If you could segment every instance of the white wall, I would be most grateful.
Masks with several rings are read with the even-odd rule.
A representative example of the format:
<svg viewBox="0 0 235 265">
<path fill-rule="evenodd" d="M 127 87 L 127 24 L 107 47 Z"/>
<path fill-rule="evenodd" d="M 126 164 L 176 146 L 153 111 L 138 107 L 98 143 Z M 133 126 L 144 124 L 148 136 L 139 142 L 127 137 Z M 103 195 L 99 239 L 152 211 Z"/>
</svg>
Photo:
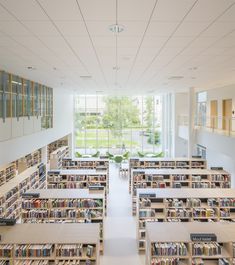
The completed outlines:
<svg viewBox="0 0 235 265">
<path fill-rule="evenodd" d="M 21 137 L 15 138 L 11 140 L 0 142 L 0 165 L 8 163 L 26 155 L 33 151 L 42 147 L 60 138 L 73 132 L 73 113 L 74 109 L 73 104 L 73 93 L 68 90 L 61 88 L 54 88 L 53 92 L 54 102 L 53 108 L 54 114 L 53 124 L 53 128 L 42 131 L 25 136 Z"/>
<path fill-rule="evenodd" d="M 226 170 L 231 173 L 232 177 L 232 186 L 235 187 L 235 138 L 208 131 L 198 130 L 197 129 L 196 134 L 195 143 L 206 147 L 207 155 L 208 166 L 222 166 Z M 228 86 L 214 89 L 207 90 L 207 116 L 210 116 L 210 100 L 218 100 L 218 116 L 222 118 L 222 100 L 227 99 L 232 99 L 233 110 L 235 110 L 235 85 Z M 218 122 L 218 128 L 222 128 L 222 122 Z M 233 124 L 233 130 L 235 130 L 235 124 Z"/>
</svg>

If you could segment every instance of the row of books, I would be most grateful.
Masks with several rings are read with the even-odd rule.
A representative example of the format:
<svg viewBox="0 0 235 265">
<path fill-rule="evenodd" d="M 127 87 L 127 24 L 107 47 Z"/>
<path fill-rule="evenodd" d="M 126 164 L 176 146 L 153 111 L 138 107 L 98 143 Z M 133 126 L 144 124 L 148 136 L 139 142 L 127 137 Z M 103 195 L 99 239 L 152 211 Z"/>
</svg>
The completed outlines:
<svg viewBox="0 0 235 265">
<path fill-rule="evenodd" d="M 97 175 L 93 176 L 79 175 L 49 175 L 47 179 L 48 179 L 48 182 L 53 182 L 70 181 L 78 181 L 78 182 L 82 181 L 86 182 L 85 181 L 93 182 L 91 181 L 106 181 L 106 175 Z"/>
<path fill-rule="evenodd" d="M 63 244 L 64 245 L 58 245 L 56 251 L 56 256 L 59 257 L 79 257 L 86 256 L 90 258 L 93 257 L 94 253 L 94 248 L 96 248 L 92 245 L 83 246 L 83 244 L 71 244 L 67 245 Z"/>
<path fill-rule="evenodd" d="M 151 261 L 151 265 L 180 265 L 180 261 L 179 259 L 171 258 L 152 258 Z"/>
<path fill-rule="evenodd" d="M 97 218 L 99 219 L 103 217 L 103 212 L 98 210 L 75 210 L 70 210 L 54 209 L 50 211 L 45 209 L 46 210 L 40 209 L 42 210 L 32 210 L 24 212 L 22 212 L 22 219 L 35 218 L 79 218 L 90 219 Z"/>
<path fill-rule="evenodd" d="M 200 217 L 198 218 L 205 217 L 214 217 L 215 215 L 215 210 L 213 210 L 215 209 L 197 208 L 193 210 L 193 217 Z"/>
<path fill-rule="evenodd" d="M 82 261 L 78 260 L 59 260 L 58 262 L 58 259 L 55 263 L 55 265 L 95 265 L 96 263 L 95 261 L 89 260 Z"/>
<path fill-rule="evenodd" d="M 109 162 L 107 161 L 79 161 L 63 159 L 62 164 L 63 167 L 68 167 L 75 166 L 83 168 L 84 167 L 89 167 L 93 168 L 99 166 L 103 166 L 107 167 L 109 166 Z"/>
<path fill-rule="evenodd" d="M 153 248 L 152 251 L 152 255 L 155 256 L 186 256 L 187 254 L 187 248 L 185 244 L 183 243 L 173 243 L 169 242 L 171 243 L 155 243 Z"/>
<path fill-rule="evenodd" d="M 50 183 L 46 186 L 48 186 L 48 189 L 73 189 L 86 188 L 86 183 L 80 182 L 81 183 L 77 182 L 78 183 L 74 182 L 68 182 L 66 183 Z"/>
<path fill-rule="evenodd" d="M 14 264 L 17 265 L 49 265 L 49 260 L 21 260 L 23 261 L 19 260 L 17 262 L 16 260 Z"/>
<path fill-rule="evenodd" d="M 182 208 L 178 208 L 176 209 L 168 209 L 166 212 L 166 216 L 168 217 L 172 217 L 187 218 L 191 218 L 192 216 L 192 212 Z"/>
<path fill-rule="evenodd" d="M 22 201 L 22 209 L 39 208 L 64 207 L 83 208 L 87 208 L 102 207 L 103 205 L 103 201 L 99 199 L 52 199 L 48 200 L 44 199 L 26 199 Z"/>
<path fill-rule="evenodd" d="M 12 257 L 12 252 L 13 246 L 8 244 L 3 244 L 5 245 L 0 245 L 0 257 L 7 257 L 5 258 L 9 257 Z"/>
<path fill-rule="evenodd" d="M 188 180 L 188 177 L 190 176 L 186 175 L 173 175 L 173 180 L 176 181 L 184 181 Z"/>
<path fill-rule="evenodd" d="M 16 245 L 15 250 L 15 256 L 18 257 L 48 257 L 52 256 L 53 250 L 53 245 L 51 244 L 43 244 L 39 245 Z"/>
<path fill-rule="evenodd" d="M 221 255 L 222 253 L 222 247 L 218 244 L 220 243 L 215 242 L 212 242 L 208 243 L 194 243 L 193 246 L 193 255 L 196 256 L 212 256 Z"/>
<path fill-rule="evenodd" d="M 10 190 L 10 191 L 6 193 L 6 200 L 7 200 L 12 197 L 12 196 L 18 192 L 18 187 L 16 187 Z"/>
<path fill-rule="evenodd" d="M 221 175 L 223 174 L 219 174 L 217 175 L 211 175 L 211 180 L 214 181 L 230 181 L 230 176 L 225 174 Z"/>
</svg>

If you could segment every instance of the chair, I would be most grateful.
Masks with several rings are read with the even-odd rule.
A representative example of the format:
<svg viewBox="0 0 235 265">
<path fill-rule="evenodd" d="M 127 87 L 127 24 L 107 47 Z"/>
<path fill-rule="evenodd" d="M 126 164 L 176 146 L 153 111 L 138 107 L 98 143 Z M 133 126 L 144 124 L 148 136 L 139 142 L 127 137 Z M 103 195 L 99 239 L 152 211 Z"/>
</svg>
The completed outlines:
<svg viewBox="0 0 235 265">
<path fill-rule="evenodd" d="M 79 158 L 83 157 L 81 156 L 83 155 L 78 152 L 76 152 L 75 155 L 75 157 Z"/>
<path fill-rule="evenodd" d="M 107 151 L 106 154 L 107 155 L 109 160 L 113 160 L 114 159 L 114 155 L 113 155 Z"/>
<path fill-rule="evenodd" d="M 122 156 L 123 156 L 124 160 L 128 160 L 130 152 L 129 151 L 125 152 Z"/>
<path fill-rule="evenodd" d="M 96 153 L 92 155 L 92 157 L 97 158 L 100 156 L 100 151 L 97 151 Z"/>
<path fill-rule="evenodd" d="M 115 163 L 120 164 L 121 164 L 123 160 L 123 156 L 121 155 L 116 155 L 115 157 L 114 155 L 114 159 Z"/>
<path fill-rule="evenodd" d="M 144 153 L 137 151 L 139 157 L 141 157 L 141 158 L 145 156 Z"/>
</svg>

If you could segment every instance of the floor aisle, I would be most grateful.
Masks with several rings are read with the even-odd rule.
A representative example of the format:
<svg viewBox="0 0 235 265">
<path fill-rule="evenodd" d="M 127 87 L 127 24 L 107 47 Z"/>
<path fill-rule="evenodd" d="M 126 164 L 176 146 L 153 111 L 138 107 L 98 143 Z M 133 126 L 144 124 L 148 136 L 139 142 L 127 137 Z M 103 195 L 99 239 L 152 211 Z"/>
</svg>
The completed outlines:
<svg viewBox="0 0 235 265">
<path fill-rule="evenodd" d="M 101 258 L 101 265 L 144 265 L 144 255 L 140 256 L 138 254 L 136 239 L 136 221 L 131 212 L 131 197 L 128 191 L 128 180 L 118 175 L 118 169 L 114 164 L 110 164 L 110 190 L 108 200 L 108 213 L 105 219 L 104 244 L 104 254 Z"/>
</svg>

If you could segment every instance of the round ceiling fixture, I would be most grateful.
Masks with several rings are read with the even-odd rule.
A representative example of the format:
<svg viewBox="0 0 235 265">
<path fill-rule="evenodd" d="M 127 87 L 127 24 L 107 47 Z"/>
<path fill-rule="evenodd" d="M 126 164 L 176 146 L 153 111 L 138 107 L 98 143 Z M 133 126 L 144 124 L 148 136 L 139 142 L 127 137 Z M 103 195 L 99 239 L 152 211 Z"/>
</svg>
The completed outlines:
<svg viewBox="0 0 235 265">
<path fill-rule="evenodd" d="M 36 70 L 36 68 L 32 66 L 28 66 L 27 69 L 30 70 Z"/>
<path fill-rule="evenodd" d="M 112 24 L 114 25 L 110 25 L 109 28 L 110 31 L 116 34 L 121 33 L 123 30 L 124 32 L 124 26 L 122 25 L 116 24 Z"/>
</svg>

